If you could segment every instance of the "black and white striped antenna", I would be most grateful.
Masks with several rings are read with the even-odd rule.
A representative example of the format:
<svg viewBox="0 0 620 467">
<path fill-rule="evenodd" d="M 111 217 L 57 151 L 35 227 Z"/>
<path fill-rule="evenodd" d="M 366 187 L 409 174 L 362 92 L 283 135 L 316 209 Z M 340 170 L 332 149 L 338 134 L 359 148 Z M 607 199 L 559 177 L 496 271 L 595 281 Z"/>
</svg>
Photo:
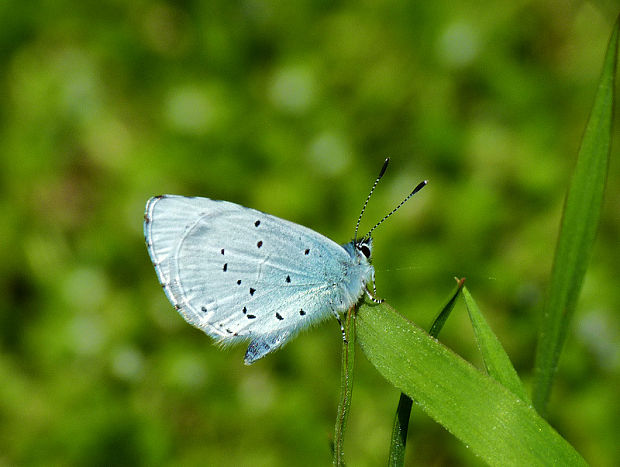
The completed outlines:
<svg viewBox="0 0 620 467">
<path fill-rule="evenodd" d="M 386 158 L 383 165 L 381 170 L 372 187 L 369 194 L 366 199 L 360 214 L 356 225 L 354 238 L 353 241 L 355 243 L 357 239 L 357 236 L 360 223 L 368 203 L 377 185 L 384 174 L 387 168 L 390 159 Z"/>
<path fill-rule="evenodd" d="M 357 221 L 353 242 L 356 243 L 360 222 L 370 199 L 377 185 L 386 171 L 390 159 L 386 158 L 380 172 L 373 185 L 368 196 L 367 197 Z M 392 215 L 404 204 L 427 184 L 427 180 L 424 180 L 416 186 L 410 194 L 397 206 L 389 213 L 386 215 L 373 227 L 368 232 L 363 238 L 369 238 L 371 233 L 380 225 Z"/>
<path fill-rule="evenodd" d="M 389 213 L 385 216 L 373 227 L 370 230 L 363 238 L 369 238 L 371 233 L 380 225 L 393 214 L 414 195 L 423 188 L 427 184 L 427 180 L 424 180 L 416 186 L 412 192 L 397 206 Z"/>
</svg>

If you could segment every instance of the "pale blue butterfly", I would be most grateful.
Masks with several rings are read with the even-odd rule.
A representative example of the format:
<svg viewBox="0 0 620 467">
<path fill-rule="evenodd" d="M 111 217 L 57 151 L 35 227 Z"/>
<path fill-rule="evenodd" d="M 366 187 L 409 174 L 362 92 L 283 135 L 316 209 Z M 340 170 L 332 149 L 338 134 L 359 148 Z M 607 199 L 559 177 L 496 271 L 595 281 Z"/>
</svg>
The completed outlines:
<svg viewBox="0 0 620 467">
<path fill-rule="evenodd" d="M 375 181 L 358 219 L 352 242 L 340 245 L 308 228 L 256 210 L 225 201 L 212 200 L 207 198 L 166 195 L 150 198 L 146 205 L 144 232 L 148 250 L 160 282 L 169 300 L 186 321 L 224 345 L 250 339 L 244 362 L 250 364 L 283 346 L 303 329 L 334 314 L 345 336 L 339 314 L 355 305 L 365 293 L 375 302 L 382 302 L 375 297 L 374 268 L 370 263 L 372 250 L 372 232 L 427 183 L 423 181 L 394 209 L 361 238 L 357 238 L 360 221 L 373 191 L 386 170 L 390 159 L 386 159 L 379 175 Z M 367 290 L 367 283 L 372 283 L 374 295 Z"/>
</svg>

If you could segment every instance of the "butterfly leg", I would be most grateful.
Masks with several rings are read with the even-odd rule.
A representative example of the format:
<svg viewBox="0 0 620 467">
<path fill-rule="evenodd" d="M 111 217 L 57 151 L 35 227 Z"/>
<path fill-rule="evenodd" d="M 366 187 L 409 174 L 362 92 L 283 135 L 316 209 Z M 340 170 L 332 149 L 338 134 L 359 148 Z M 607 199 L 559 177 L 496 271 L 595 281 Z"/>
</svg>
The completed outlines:
<svg viewBox="0 0 620 467">
<path fill-rule="evenodd" d="M 332 312 L 335 316 L 340 326 L 344 343 L 347 344 L 348 344 L 348 340 L 346 339 L 346 335 L 344 327 L 340 316 L 338 312 L 334 309 L 332 309 Z"/>
<path fill-rule="evenodd" d="M 375 303 L 379 304 L 384 302 L 384 299 L 380 299 L 376 298 L 377 293 L 376 291 L 375 274 L 373 269 L 371 278 L 373 287 L 373 294 L 371 294 L 369 290 L 365 287 L 365 291 L 368 297 Z"/>
</svg>

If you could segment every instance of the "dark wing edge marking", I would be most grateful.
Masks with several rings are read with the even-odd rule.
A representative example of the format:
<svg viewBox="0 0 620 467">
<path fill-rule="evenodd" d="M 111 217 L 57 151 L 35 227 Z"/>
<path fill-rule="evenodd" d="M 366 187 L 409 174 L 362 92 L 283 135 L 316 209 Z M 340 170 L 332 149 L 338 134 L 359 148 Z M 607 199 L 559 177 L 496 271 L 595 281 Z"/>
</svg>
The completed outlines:
<svg viewBox="0 0 620 467">
<path fill-rule="evenodd" d="M 268 354 L 274 352 L 284 345 L 296 335 L 285 331 L 286 332 L 274 333 L 252 339 L 245 354 L 244 361 L 245 365 L 250 365 Z"/>
</svg>

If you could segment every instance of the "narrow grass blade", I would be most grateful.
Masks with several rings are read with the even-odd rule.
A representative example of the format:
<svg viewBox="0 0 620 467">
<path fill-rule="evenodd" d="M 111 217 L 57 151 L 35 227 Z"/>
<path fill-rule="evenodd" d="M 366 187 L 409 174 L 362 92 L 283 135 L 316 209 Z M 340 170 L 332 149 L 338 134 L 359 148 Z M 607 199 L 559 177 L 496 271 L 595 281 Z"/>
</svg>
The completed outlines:
<svg viewBox="0 0 620 467">
<path fill-rule="evenodd" d="M 467 288 L 463 287 L 463 294 L 474 332 L 479 349 L 482 355 L 484 364 L 488 374 L 512 392 L 521 399 L 529 404 L 531 402 L 528 394 L 502 345 L 484 318 L 477 305 Z"/>
<path fill-rule="evenodd" d="M 474 453 L 491 465 L 561 465 L 565 466 L 586 465 L 582 457 L 529 405 L 488 375 L 482 373 L 386 305 L 375 305 L 363 304 L 358 311 L 356 323 L 356 337 L 364 354 L 384 377 L 396 387 L 409 396 L 429 415 L 464 443 Z"/>
<path fill-rule="evenodd" d="M 406 443 L 411 411 L 413 402 L 411 398 L 404 393 L 401 392 L 393 425 L 392 431 L 390 448 L 388 462 L 389 467 L 403 466 L 405 461 Z"/>
<path fill-rule="evenodd" d="M 593 245 L 599 220 L 608 168 L 614 101 L 614 87 L 616 74 L 619 24 L 618 19 L 614 26 L 604 61 L 603 69 L 591 114 L 584 133 L 576 165 L 566 197 L 547 299 L 543 311 L 536 355 L 533 403 L 540 413 L 544 414 L 554 375 L 570 321 L 573 315 Z"/>
<path fill-rule="evenodd" d="M 353 374 L 355 358 L 355 342 L 356 338 L 355 325 L 355 312 L 353 307 L 347 312 L 345 324 L 345 333 L 347 341 L 343 343 L 342 354 L 341 379 L 340 401 L 339 402 L 334 435 L 334 441 L 333 464 L 337 466 L 344 466 L 344 438 L 351 401 L 353 385 Z"/>
<path fill-rule="evenodd" d="M 406 443 L 412 405 L 412 399 L 404 393 L 401 392 L 397 409 L 393 425 L 388 463 L 390 467 L 404 466 Z M 453 309 L 459 294 L 466 279 L 457 279 L 457 284 L 447 300 L 442 307 L 437 317 L 434 321 L 429 332 L 431 336 L 437 338 L 439 333 Z"/>
<path fill-rule="evenodd" d="M 452 311 L 459 295 L 464 286 L 465 278 L 456 279 L 457 283 L 451 294 L 442 307 L 437 317 L 434 321 L 430 328 L 429 333 L 433 338 L 438 338 L 440 332 Z"/>
</svg>

